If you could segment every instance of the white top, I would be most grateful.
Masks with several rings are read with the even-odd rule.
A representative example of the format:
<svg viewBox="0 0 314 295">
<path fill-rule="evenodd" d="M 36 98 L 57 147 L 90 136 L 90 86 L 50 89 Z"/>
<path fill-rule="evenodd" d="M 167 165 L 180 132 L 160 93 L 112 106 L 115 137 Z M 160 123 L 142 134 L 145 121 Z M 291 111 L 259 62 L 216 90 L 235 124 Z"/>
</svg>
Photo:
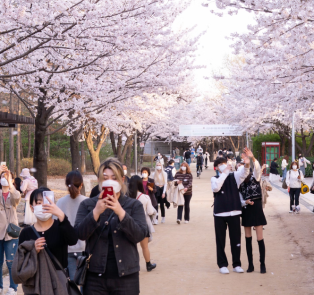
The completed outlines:
<svg viewBox="0 0 314 295">
<path fill-rule="evenodd" d="M 281 166 L 282 168 L 283 171 L 288 165 L 287 161 L 285 160 L 287 159 L 283 159 L 282 162 Z"/>
<path fill-rule="evenodd" d="M 211 179 L 211 184 L 212 190 L 214 193 L 219 192 L 226 179 L 230 172 L 229 170 L 225 171 L 227 172 L 219 173 L 219 178 L 213 177 Z M 238 168 L 238 170 L 234 172 L 234 176 L 238 187 L 239 188 L 242 183 L 246 178 L 249 174 L 250 170 L 251 169 L 244 166 Z M 223 217 L 228 216 L 232 216 L 241 215 L 242 211 L 235 210 L 235 211 L 219 213 L 213 215 Z"/>
<path fill-rule="evenodd" d="M 301 181 L 305 180 L 303 174 L 301 170 L 295 170 L 297 171 L 291 170 L 289 170 L 286 177 L 286 183 L 288 187 L 293 188 L 301 188 Z M 301 179 L 298 179 L 299 174 L 301 177 Z"/>
<path fill-rule="evenodd" d="M 152 177 L 154 180 L 155 181 L 155 185 L 160 187 L 163 186 L 164 186 L 163 193 L 166 193 L 167 185 L 167 173 L 165 171 L 161 170 L 161 172 L 157 172 L 157 170 L 152 176 Z"/>
<path fill-rule="evenodd" d="M 299 167 L 305 166 L 303 167 L 307 168 L 307 164 L 311 164 L 311 162 L 304 157 L 303 157 L 299 159 Z"/>
</svg>

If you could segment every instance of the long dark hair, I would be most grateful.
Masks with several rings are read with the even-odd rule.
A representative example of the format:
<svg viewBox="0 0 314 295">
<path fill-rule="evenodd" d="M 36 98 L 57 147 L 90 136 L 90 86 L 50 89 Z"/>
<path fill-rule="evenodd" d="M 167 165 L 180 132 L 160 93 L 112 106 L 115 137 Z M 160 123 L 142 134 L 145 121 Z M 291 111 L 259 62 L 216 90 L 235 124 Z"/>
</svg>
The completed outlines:
<svg viewBox="0 0 314 295">
<path fill-rule="evenodd" d="M 141 177 L 137 175 L 135 175 L 130 178 L 129 187 L 129 192 L 128 196 L 131 198 L 136 199 L 138 191 L 142 193 L 144 193 L 144 191 L 143 182 Z"/>
<path fill-rule="evenodd" d="M 79 187 L 81 186 L 83 182 L 83 178 L 81 174 L 78 170 L 73 170 L 75 171 L 72 171 L 67 174 L 65 184 L 67 185 L 70 196 L 73 199 L 75 199 L 80 193 Z"/>
</svg>

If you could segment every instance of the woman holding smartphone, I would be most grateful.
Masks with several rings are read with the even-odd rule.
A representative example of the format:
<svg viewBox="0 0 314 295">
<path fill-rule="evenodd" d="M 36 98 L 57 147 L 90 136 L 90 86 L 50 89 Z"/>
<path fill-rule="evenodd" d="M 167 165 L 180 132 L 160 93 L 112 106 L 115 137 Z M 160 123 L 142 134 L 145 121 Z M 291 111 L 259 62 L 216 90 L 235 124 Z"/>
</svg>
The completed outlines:
<svg viewBox="0 0 314 295">
<path fill-rule="evenodd" d="M 290 209 L 289 213 L 291 213 L 295 212 L 298 214 L 300 213 L 299 198 L 301 191 L 301 182 L 303 181 L 304 177 L 303 172 L 297 168 L 299 168 L 298 163 L 299 162 L 295 161 L 291 163 L 290 167 L 290 171 L 287 172 L 286 179 L 286 183 L 288 187 L 288 191 L 290 196 Z"/>
<path fill-rule="evenodd" d="M 156 189 L 154 181 L 155 180 L 149 177 L 151 173 L 150 169 L 146 167 L 142 167 L 141 171 L 144 193 L 150 197 L 152 205 L 157 211 L 158 207 L 158 204 L 155 195 Z"/>
<path fill-rule="evenodd" d="M 102 191 L 99 196 L 89 199 L 84 200 L 80 205 L 76 218 L 75 227 L 77 229 L 80 240 L 86 241 L 86 251 L 91 257 L 83 290 L 83 294 L 103 295 L 101 294 L 116 295 L 139 295 L 139 254 L 137 248 L 137 243 L 141 242 L 148 234 L 148 230 L 143 206 L 141 202 L 126 196 L 127 189 L 123 180 L 124 173 L 122 165 L 117 159 L 109 158 L 99 166 L 98 178 L 99 188 Z M 107 192 L 114 190 L 110 194 Z M 104 195 L 104 190 L 108 193 Z"/>
</svg>

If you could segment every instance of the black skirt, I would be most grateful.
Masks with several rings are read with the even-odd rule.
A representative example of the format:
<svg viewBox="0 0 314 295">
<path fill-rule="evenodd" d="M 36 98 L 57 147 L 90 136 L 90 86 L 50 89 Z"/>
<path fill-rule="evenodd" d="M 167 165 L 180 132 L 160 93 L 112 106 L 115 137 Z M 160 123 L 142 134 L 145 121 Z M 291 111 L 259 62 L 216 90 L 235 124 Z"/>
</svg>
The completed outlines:
<svg viewBox="0 0 314 295">
<path fill-rule="evenodd" d="M 242 226 L 246 227 L 259 226 L 266 225 L 267 223 L 263 210 L 262 203 L 262 199 L 257 199 L 259 200 L 252 200 L 254 201 L 254 205 L 246 205 L 246 207 L 243 207 L 242 212 Z"/>
</svg>

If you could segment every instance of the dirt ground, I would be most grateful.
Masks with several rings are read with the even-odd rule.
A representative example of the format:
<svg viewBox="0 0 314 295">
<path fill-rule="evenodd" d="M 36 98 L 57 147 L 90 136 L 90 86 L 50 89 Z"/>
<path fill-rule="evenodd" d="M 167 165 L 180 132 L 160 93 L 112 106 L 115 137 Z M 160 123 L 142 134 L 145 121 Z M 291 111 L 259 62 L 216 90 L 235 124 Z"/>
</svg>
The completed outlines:
<svg viewBox="0 0 314 295">
<path fill-rule="evenodd" d="M 212 168 L 203 172 L 200 179 L 194 178 L 193 187 L 193 195 L 191 203 L 191 220 L 189 224 L 176 225 L 176 209 L 171 208 L 166 211 L 166 223 L 155 226 L 156 232 L 150 246 L 152 262 L 157 263 L 157 268 L 148 274 L 139 246 L 141 270 L 140 274 L 141 294 L 146 295 L 165 295 L 238 294 L 272 294 L 281 295 L 298 294 L 307 295 L 314 294 L 314 281 L 313 277 L 314 263 L 314 214 L 301 205 L 301 215 L 289 214 L 289 197 L 282 192 L 276 189 L 271 192 L 265 210 L 268 225 L 265 227 L 264 236 L 266 247 L 266 260 L 267 274 L 259 274 L 259 256 L 255 233 L 253 231 L 253 241 L 255 272 L 240 274 L 232 272 L 232 265 L 229 265 L 230 274 L 226 275 L 220 274 L 216 262 L 216 251 L 212 207 L 213 199 L 210 184 L 210 177 L 214 175 Z M 245 249 L 244 231 L 242 229 L 242 266 L 246 271 L 248 264 Z M 231 262 L 231 255 L 228 237 L 227 239 L 226 252 L 229 262 Z M 5 291 L 8 284 L 8 277 L 4 277 Z M 18 294 L 23 294 L 20 287 Z M 193 167 L 193 174 L 195 177 L 195 167 Z"/>
</svg>

